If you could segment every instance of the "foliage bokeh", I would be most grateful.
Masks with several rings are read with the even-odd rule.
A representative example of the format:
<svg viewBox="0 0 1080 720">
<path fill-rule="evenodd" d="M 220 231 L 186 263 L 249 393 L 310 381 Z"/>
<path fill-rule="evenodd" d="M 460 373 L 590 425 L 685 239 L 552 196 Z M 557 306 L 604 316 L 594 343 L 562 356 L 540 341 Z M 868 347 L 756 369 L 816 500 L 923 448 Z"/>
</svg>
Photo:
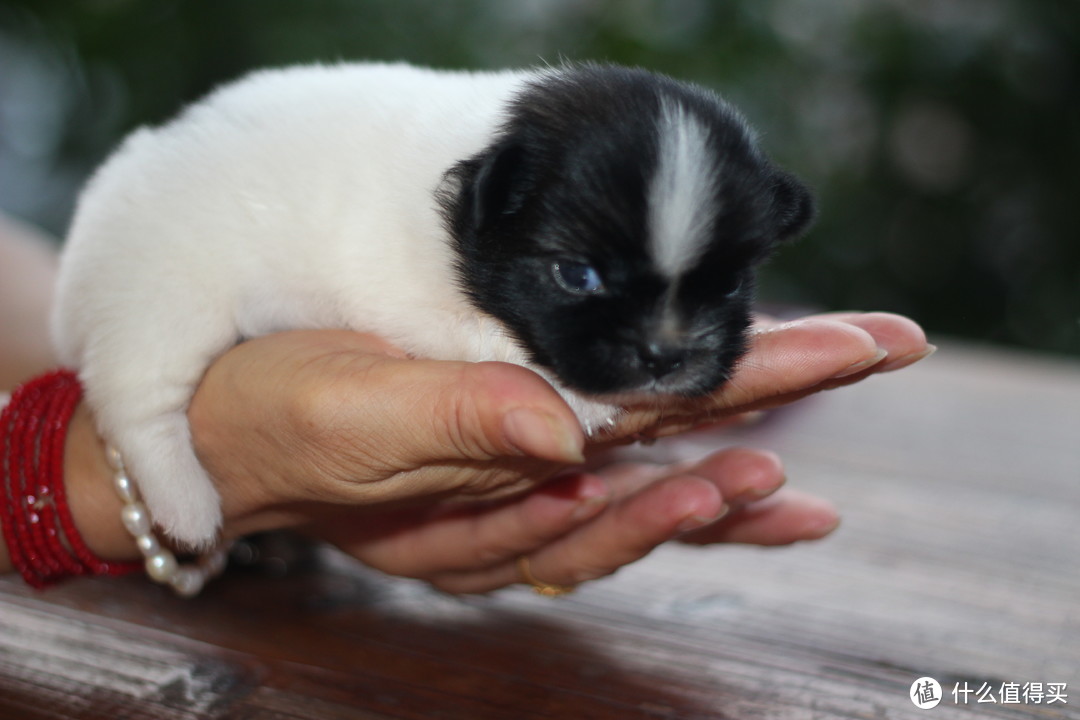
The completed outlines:
<svg viewBox="0 0 1080 720">
<path fill-rule="evenodd" d="M 214 86 L 256 67 L 347 59 L 401 59 L 438 66 L 482 68 L 593 59 L 640 65 L 715 87 L 742 107 L 762 132 L 767 149 L 817 188 L 822 212 L 813 233 L 769 266 L 765 292 L 774 301 L 814 308 L 874 308 L 909 313 L 932 331 L 1080 355 L 1080 5 L 1071 0 L 309 0 L 0 0 L 0 208 L 62 234 L 80 184 L 125 132 L 140 124 L 160 122 Z"/>
</svg>

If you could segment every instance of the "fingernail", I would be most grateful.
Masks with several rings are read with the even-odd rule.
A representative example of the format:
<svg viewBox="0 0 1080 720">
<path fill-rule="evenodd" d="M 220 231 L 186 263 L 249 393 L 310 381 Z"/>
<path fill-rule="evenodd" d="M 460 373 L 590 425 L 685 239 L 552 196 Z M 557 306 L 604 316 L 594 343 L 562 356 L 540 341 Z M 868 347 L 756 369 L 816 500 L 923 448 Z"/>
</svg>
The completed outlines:
<svg viewBox="0 0 1080 720">
<path fill-rule="evenodd" d="M 747 427 L 756 425 L 762 422 L 769 416 L 765 411 L 749 411 L 736 416 L 737 424 L 742 427 Z"/>
<path fill-rule="evenodd" d="M 775 494 L 779 489 L 785 485 L 787 481 L 787 477 L 782 477 L 778 483 L 765 487 L 748 488 L 739 493 L 733 501 L 734 504 L 741 505 L 761 500 Z"/>
<path fill-rule="evenodd" d="M 924 350 L 899 357 L 888 362 L 882 366 L 881 372 L 888 372 L 904 368 L 928 357 L 937 351 L 937 346 L 930 344 Z"/>
<path fill-rule="evenodd" d="M 548 414 L 528 408 L 518 408 L 507 413 L 503 419 L 503 430 L 506 440 L 524 455 L 571 464 L 582 464 L 585 460 L 583 452 L 584 438 L 579 427 L 570 427 L 562 421 Z"/>
<path fill-rule="evenodd" d="M 765 419 L 768 415 L 763 411 L 750 411 L 722 418 L 708 420 L 695 424 L 692 429 L 694 431 L 705 431 L 718 430 L 733 427 L 748 427 L 756 425 Z"/>
<path fill-rule="evenodd" d="M 699 423 L 695 420 L 672 420 L 667 422 L 651 431 L 653 439 L 661 439 L 686 433 L 697 428 Z"/>
<path fill-rule="evenodd" d="M 600 496 L 588 497 L 581 500 L 574 509 L 571 515 L 572 520 L 576 522 L 582 521 L 594 516 L 607 505 L 610 499 L 610 495 L 605 494 Z"/>
<path fill-rule="evenodd" d="M 887 349 L 879 348 L 875 355 L 868 359 L 854 363 L 844 370 L 834 375 L 834 379 L 844 378 L 850 376 L 867 369 L 881 362 L 887 355 Z"/>
<path fill-rule="evenodd" d="M 602 476 L 587 473 L 580 476 L 575 495 L 576 502 L 570 518 L 575 522 L 579 522 L 594 516 L 608 504 L 611 498 L 611 490 Z"/>
<path fill-rule="evenodd" d="M 835 531 L 841 523 L 841 519 L 837 516 L 825 519 L 811 524 L 806 527 L 804 539 L 811 540 L 821 539 Z"/>
<path fill-rule="evenodd" d="M 729 506 L 725 504 L 720 509 L 716 515 L 711 517 L 700 515 L 691 515 L 684 519 L 676 528 L 679 533 L 685 533 L 702 528 L 719 520 L 725 516 L 729 511 Z"/>
</svg>

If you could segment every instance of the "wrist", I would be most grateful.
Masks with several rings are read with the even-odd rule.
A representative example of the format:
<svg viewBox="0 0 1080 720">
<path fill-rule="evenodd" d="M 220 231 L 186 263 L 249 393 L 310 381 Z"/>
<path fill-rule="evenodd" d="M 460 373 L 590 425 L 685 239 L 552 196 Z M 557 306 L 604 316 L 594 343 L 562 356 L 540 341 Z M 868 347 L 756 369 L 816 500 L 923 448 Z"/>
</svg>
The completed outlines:
<svg viewBox="0 0 1080 720">
<path fill-rule="evenodd" d="M 81 403 L 71 420 L 65 450 L 64 474 L 70 508 L 77 528 L 87 545 L 97 556 L 110 561 L 133 561 L 142 558 L 134 541 L 121 522 L 122 501 L 113 486 L 112 471 L 107 462 L 104 443 L 100 440 L 89 412 Z"/>
<path fill-rule="evenodd" d="M 97 540 L 100 518 L 93 517 L 92 527 L 87 530 L 85 514 L 81 530 L 76 523 L 68 494 L 68 454 L 71 424 L 80 403 L 82 389 L 74 374 L 65 370 L 56 370 L 39 376 L 16 388 L 0 415 L 0 520 L 8 562 L 33 587 L 41 588 L 71 576 L 125 574 L 140 569 L 142 563 L 117 561 L 99 556 L 90 547 L 83 536 L 84 532 Z M 72 485 L 80 490 L 96 485 L 93 470 L 80 475 Z M 97 441 L 91 430 L 89 436 L 81 434 L 78 447 Z"/>
<path fill-rule="evenodd" d="M 0 570 L 15 569 L 31 587 L 42 588 L 73 576 L 126 574 L 144 569 L 154 581 L 171 586 L 182 597 L 197 594 L 209 578 L 218 575 L 225 565 L 227 549 L 222 545 L 188 565 L 180 565 L 173 550 L 162 545 L 153 531 L 153 523 L 134 482 L 128 477 L 119 453 L 103 446 L 81 401 L 82 387 L 74 372 L 62 369 L 46 373 L 18 387 L 0 412 L 0 523 L 4 543 L 0 548 Z"/>
</svg>

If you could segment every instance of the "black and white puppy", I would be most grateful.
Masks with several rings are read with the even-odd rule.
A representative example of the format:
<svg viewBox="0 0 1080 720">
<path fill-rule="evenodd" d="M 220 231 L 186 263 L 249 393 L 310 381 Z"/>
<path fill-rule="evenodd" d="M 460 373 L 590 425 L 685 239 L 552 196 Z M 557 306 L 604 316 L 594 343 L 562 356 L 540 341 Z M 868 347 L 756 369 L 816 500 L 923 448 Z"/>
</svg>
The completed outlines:
<svg viewBox="0 0 1080 720">
<path fill-rule="evenodd" d="M 95 175 L 82 195 L 63 256 L 53 332 L 63 361 L 78 369 L 103 435 L 121 451 L 156 521 L 175 539 L 198 547 L 212 541 L 221 520 L 219 498 L 191 448 L 185 412 L 198 380 L 215 357 L 242 339 L 286 329 L 335 327 L 377 333 L 415 356 L 475 361 L 502 360 L 533 368 L 557 387 L 590 433 L 612 421 L 622 404 L 660 395 L 698 396 L 720 387 L 745 349 L 756 266 L 783 240 L 796 236 L 812 218 L 812 201 L 804 186 L 768 161 L 743 117 L 714 93 L 641 70 L 591 65 L 495 73 L 442 72 L 402 65 L 346 64 L 259 72 L 214 93 L 162 127 L 136 131 Z"/>
</svg>

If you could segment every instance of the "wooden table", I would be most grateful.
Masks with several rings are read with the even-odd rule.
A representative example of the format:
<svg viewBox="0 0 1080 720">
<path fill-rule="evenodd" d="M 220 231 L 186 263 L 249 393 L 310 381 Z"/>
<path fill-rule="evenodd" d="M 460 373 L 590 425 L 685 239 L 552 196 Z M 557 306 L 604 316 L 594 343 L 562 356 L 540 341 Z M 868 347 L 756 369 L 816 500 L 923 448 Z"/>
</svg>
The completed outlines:
<svg viewBox="0 0 1080 720">
<path fill-rule="evenodd" d="M 724 440 L 779 449 L 789 468 L 790 484 L 832 497 L 842 508 L 845 524 L 830 540 L 781 549 L 664 547 L 644 561 L 563 599 L 544 599 L 518 587 L 480 598 L 446 598 L 416 582 L 386 579 L 323 550 L 319 567 L 278 579 L 232 571 L 192 602 L 180 600 L 140 578 L 82 581 L 37 594 L 13 579 L 0 580 L 0 718 L 200 718 L 333 719 L 432 718 L 620 718 L 1080 718 L 1080 365 L 946 343 L 942 351 L 923 365 L 812 399 Z M 910 686 L 923 675 L 938 679 L 945 698 L 935 710 L 918 710 L 909 697 Z M 667 454 L 702 452 L 718 440 L 701 437 L 652 448 Z M 1067 703 L 1050 702 L 1059 683 L 1066 683 Z M 1002 703 L 1026 687 L 1028 702 Z"/>
</svg>

